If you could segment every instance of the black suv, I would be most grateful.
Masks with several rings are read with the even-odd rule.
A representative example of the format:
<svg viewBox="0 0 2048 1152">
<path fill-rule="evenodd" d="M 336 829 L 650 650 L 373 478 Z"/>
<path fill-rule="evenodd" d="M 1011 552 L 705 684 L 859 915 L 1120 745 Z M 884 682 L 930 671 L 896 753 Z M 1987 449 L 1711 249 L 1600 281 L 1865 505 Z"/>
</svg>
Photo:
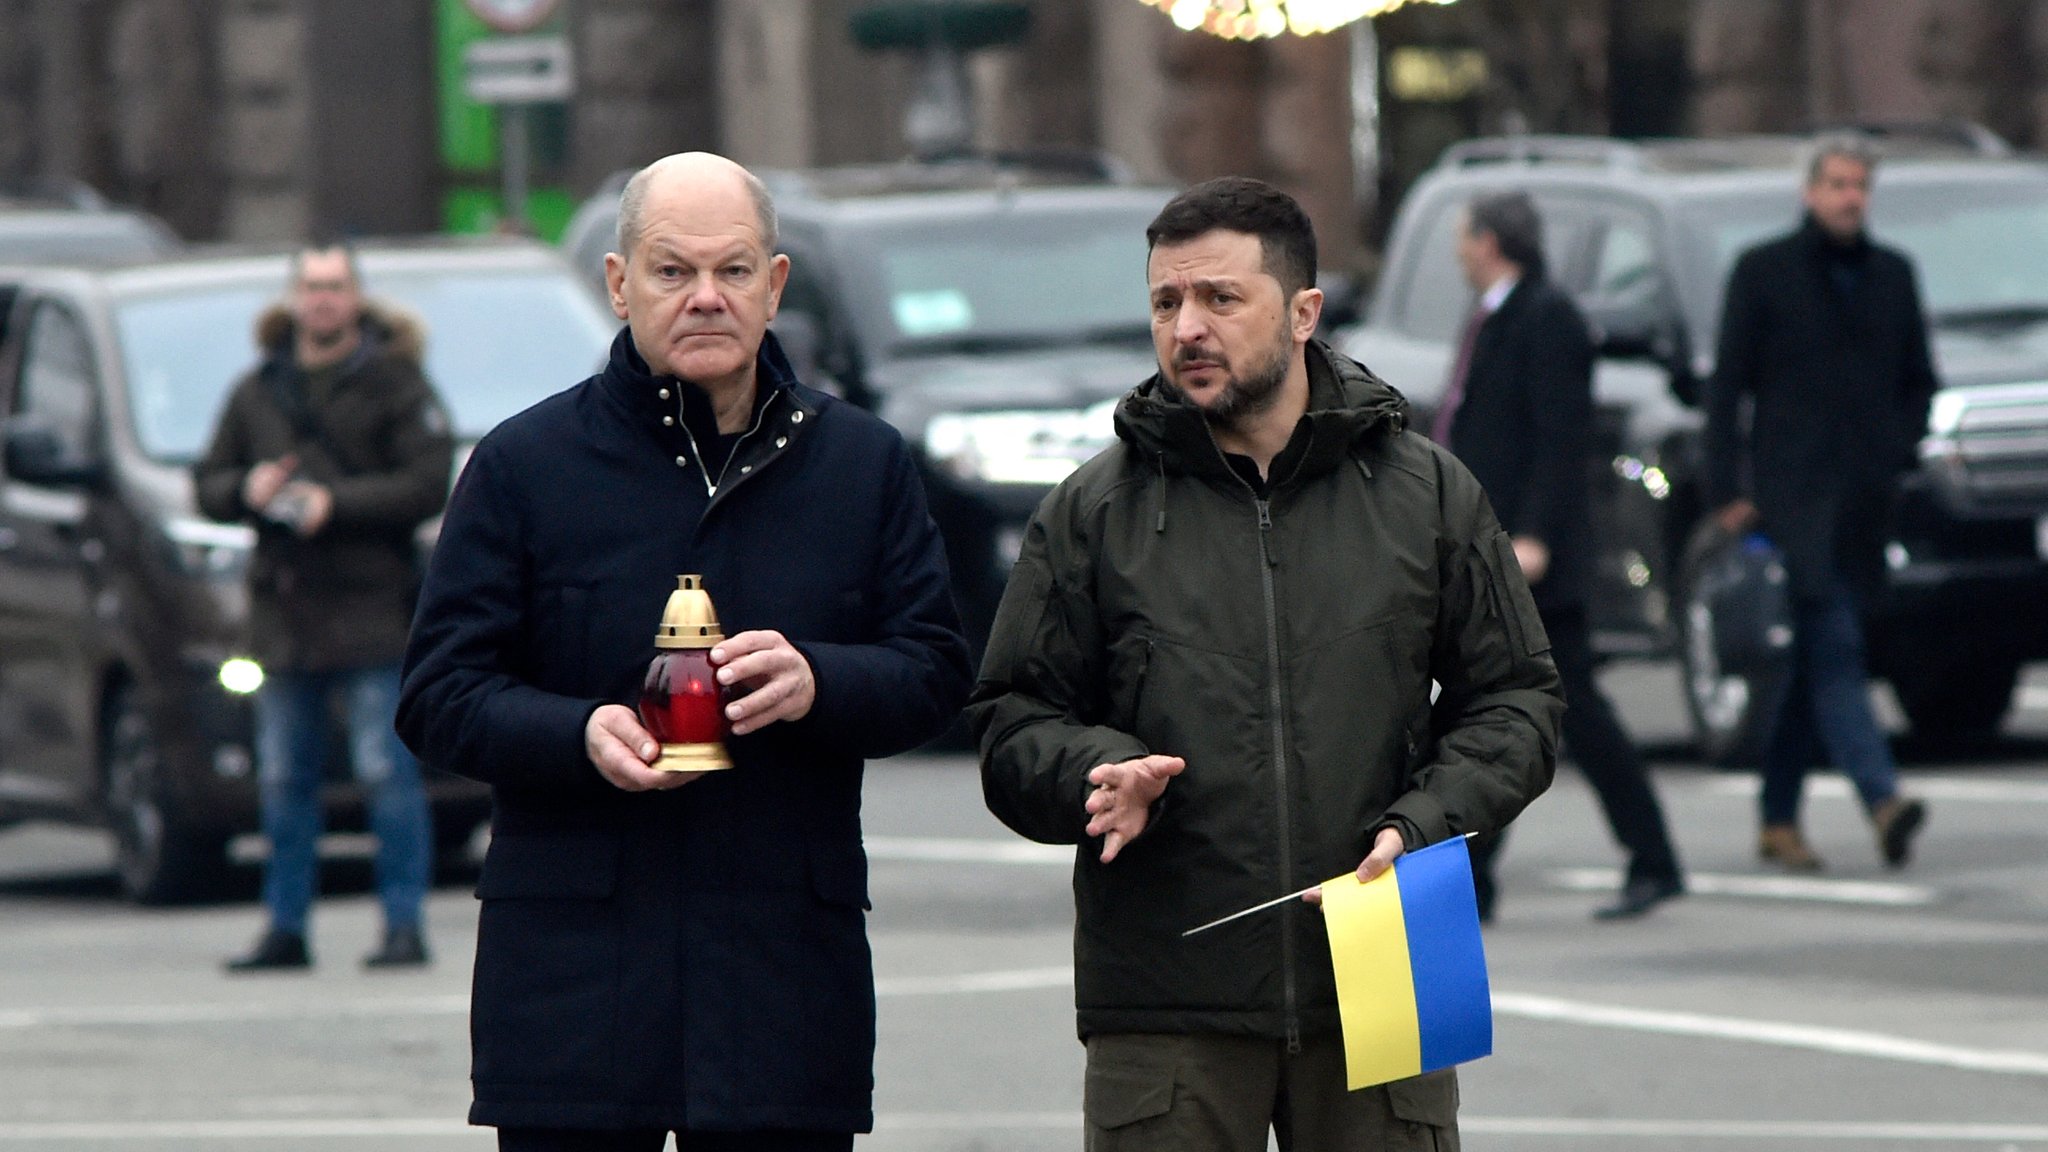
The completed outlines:
<svg viewBox="0 0 2048 1152">
<path fill-rule="evenodd" d="M 1627 142 L 1596 138 L 1530 137 L 1473 140 L 1452 146 L 1402 203 L 1366 323 L 1345 333 L 1342 345 L 1428 410 L 1443 392 L 1456 328 L 1472 302 L 1453 254 L 1459 209 L 1476 195 L 1518 187 L 1538 202 L 1553 276 L 1579 300 L 1603 341 L 1596 377 L 1595 530 L 1601 555 L 1593 610 L 1597 644 L 1608 654 L 1678 655 L 1701 755 L 1728 762 L 1756 755 L 1771 687 L 1720 667 L 1709 598 L 1689 595 L 1684 546 L 1701 517 L 1699 385 L 1709 377 L 1727 271 L 1742 250 L 1796 225 L 1807 137 Z M 2048 164 L 2015 156 L 1981 128 L 1936 126 L 1878 134 L 1884 153 L 1872 199 L 1871 233 L 1914 259 L 1932 332 L 1940 390 L 1922 446 L 1923 467 L 1902 481 L 1887 553 L 1888 587 L 1868 609 L 1872 670 L 1889 680 L 1917 736 L 1948 739 L 1991 730 L 2007 711 L 2022 663 L 2048 655 Z"/>
<path fill-rule="evenodd" d="M 759 173 L 775 197 L 782 249 L 792 257 L 792 271 L 774 327 L 803 378 L 875 411 L 900 430 L 917 450 L 933 512 L 945 538 L 958 606 L 978 655 L 1031 514 L 1052 485 L 1111 442 L 1114 401 L 1154 371 L 1147 296 L 1145 228 L 1174 191 L 1133 185 L 1114 164 L 1088 155 L 1041 154 Z M 563 241 L 577 270 L 602 290 L 602 259 L 613 245 L 621 173 L 583 205 Z"/>
</svg>

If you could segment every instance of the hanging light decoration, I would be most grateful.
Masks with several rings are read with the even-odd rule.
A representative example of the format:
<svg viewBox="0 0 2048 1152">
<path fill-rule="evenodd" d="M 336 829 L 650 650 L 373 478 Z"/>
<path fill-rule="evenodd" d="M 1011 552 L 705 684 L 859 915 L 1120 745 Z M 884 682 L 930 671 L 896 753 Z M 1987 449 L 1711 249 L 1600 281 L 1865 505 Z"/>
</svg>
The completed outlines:
<svg viewBox="0 0 2048 1152">
<path fill-rule="evenodd" d="M 1201 30 L 1227 39 L 1248 40 L 1273 37 L 1286 33 L 1306 35 L 1328 32 L 1358 20 L 1371 17 L 1414 2 L 1449 4 L 1456 0 L 1142 0 L 1148 4 L 1167 12 L 1176 25 L 1185 31 Z"/>
</svg>

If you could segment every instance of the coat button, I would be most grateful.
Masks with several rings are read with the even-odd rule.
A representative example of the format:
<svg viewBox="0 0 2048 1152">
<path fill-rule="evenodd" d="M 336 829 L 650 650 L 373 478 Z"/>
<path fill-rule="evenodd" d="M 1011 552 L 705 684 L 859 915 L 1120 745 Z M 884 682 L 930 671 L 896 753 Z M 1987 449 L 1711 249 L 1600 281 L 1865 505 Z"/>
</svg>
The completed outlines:
<svg viewBox="0 0 2048 1152">
<path fill-rule="evenodd" d="M 679 455 L 674 459 L 677 466 L 686 466 L 687 460 L 685 456 Z"/>
<path fill-rule="evenodd" d="M 792 413 L 791 420 L 792 424 L 800 424 L 804 418 L 804 413 L 800 411 Z"/>
<path fill-rule="evenodd" d="M 674 418 L 670 416 L 663 416 L 663 424 L 666 426 L 672 426 L 674 423 Z"/>
<path fill-rule="evenodd" d="M 668 389 L 664 388 L 659 391 L 659 398 L 665 400 L 670 398 L 670 393 Z"/>
<path fill-rule="evenodd" d="M 748 474 L 752 471 L 753 465 L 745 465 L 747 466 L 742 466 L 741 471 L 742 474 Z"/>
<path fill-rule="evenodd" d="M 776 438 L 775 447 L 780 448 L 786 447 L 789 439 L 785 436 Z"/>
</svg>

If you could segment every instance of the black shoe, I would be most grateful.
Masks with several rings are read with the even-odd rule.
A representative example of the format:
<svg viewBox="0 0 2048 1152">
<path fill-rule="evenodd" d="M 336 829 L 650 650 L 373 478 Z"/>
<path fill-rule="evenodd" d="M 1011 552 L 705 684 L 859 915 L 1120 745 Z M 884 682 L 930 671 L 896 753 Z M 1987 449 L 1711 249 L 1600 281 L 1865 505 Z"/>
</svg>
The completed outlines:
<svg viewBox="0 0 2048 1152">
<path fill-rule="evenodd" d="M 1592 915 L 1597 920 L 1620 920 L 1640 918 L 1661 902 L 1684 894 L 1685 889 L 1682 881 L 1675 877 L 1631 880 L 1627 883 L 1614 902 L 1600 907 Z"/>
<path fill-rule="evenodd" d="M 249 953 L 226 961 L 224 967 L 231 972 L 298 969 L 308 969 L 312 963 L 304 934 L 271 930 L 266 932 Z"/>
<path fill-rule="evenodd" d="M 1895 797 L 1879 806 L 1871 815 L 1876 827 L 1881 854 L 1886 865 L 1895 869 L 1903 867 L 1909 858 L 1913 841 L 1926 820 L 1926 807 L 1921 800 L 1909 798 Z"/>
<path fill-rule="evenodd" d="M 387 929 L 380 949 L 364 957 L 363 964 L 367 969 L 426 966 L 430 961 L 421 931 L 417 929 Z"/>
</svg>

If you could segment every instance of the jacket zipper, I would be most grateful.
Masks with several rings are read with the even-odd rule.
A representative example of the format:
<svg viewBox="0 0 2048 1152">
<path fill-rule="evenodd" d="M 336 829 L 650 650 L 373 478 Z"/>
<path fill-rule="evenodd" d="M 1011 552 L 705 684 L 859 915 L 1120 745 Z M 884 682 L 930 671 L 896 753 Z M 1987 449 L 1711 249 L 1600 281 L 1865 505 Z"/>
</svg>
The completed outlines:
<svg viewBox="0 0 2048 1152">
<path fill-rule="evenodd" d="M 769 411 L 779 397 L 779 392 L 773 393 L 761 407 L 752 426 L 737 441 L 723 463 L 718 478 L 714 481 L 705 465 L 704 458 L 691 430 L 682 418 L 683 403 L 679 387 L 677 393 L 677 423 L 683 430 L 691 448 L 692 455 L 705 481 L 709 502 L 706 507 L 706 514 L 717 500 L 719 494 L 724 488 L 724 477 L 752 435 L 762 427 Z"/>
<path fill-rule="evenodd" d="M 1266 628 L 1274 771 L 1276 784 L 1278 841 L 1283 890 L 1291 889 L 1294 881 L 1291 838 L 1291 805 L 1287 766 L 1284 702 L 1275 584 L 1272 573 L 1274 564 L 1270 541 L 1273 524 L 1268 499 L 1257 498 L 1262 587 Z M 1292 902 L 1282 906 L 1283 998 L 1287 1053 L 1297 1055 L 1302 1051 L 1299 1028 L 1295 966 L 1295 909 Z"/>
</svg>

